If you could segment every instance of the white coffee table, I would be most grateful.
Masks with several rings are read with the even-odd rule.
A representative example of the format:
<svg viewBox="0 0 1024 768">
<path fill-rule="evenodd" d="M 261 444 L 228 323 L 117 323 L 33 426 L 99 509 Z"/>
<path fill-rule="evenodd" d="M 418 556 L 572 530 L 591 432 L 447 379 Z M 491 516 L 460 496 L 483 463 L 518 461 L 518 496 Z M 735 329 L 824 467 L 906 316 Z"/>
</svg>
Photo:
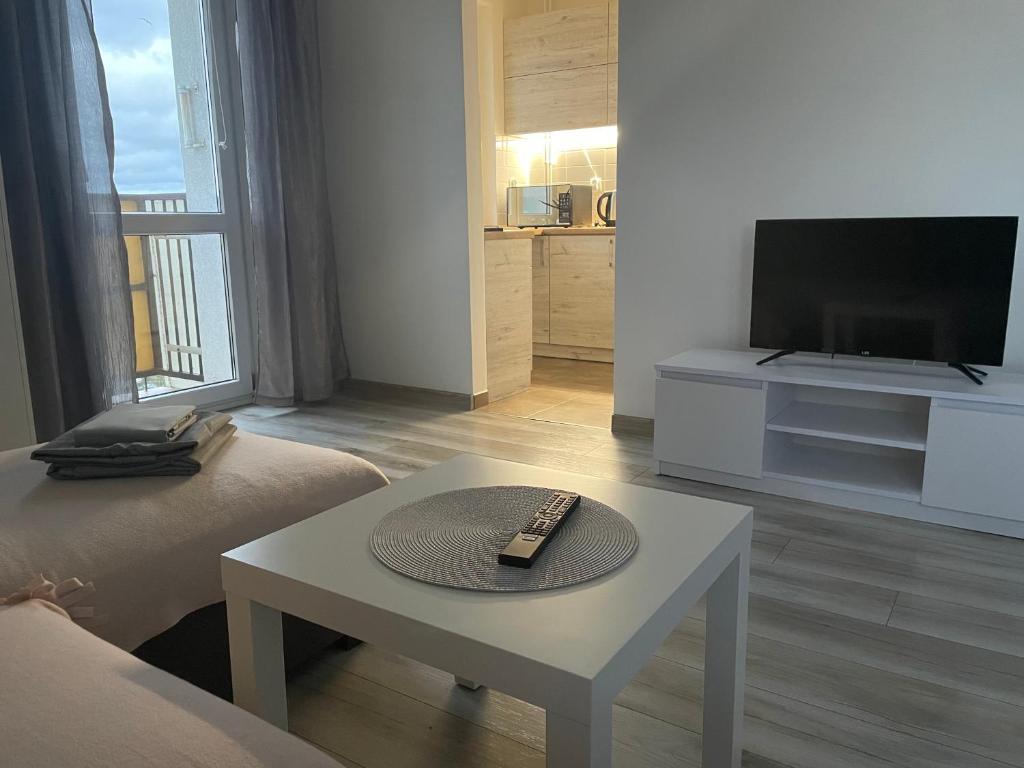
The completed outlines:
<svg viewBox="0 0 1024 768">
<path fill-rule="evenodd" d="M 611 766 L 613 700 L 701 596 L 707 592 L 703 743 L 703 765 L 708 768 L 738 767 L 741 755 L 748 573 L 752 524 L 750 508 L 575 474 L 472 456 L 461 456 L 222 555 L 222 574 L 227 600 L 235 703 L 284 729 L 288 726 L 280 612 L 289 613 L 451 673 L 462 685 L 486 685 L 546 709 L 547 765 L 562 768 Z M 630 518 L 639 533 L 639 549 L 626 566 L 602 578 L 566 589 L 518 594 L 479 593 L 427 585 L 390 571 L 376 560 L 367 545 L 371 530 L 384 515 L 404 503 L 457 487 L 522 484 L 573 490 L 602 501 Z"/>
</svg>

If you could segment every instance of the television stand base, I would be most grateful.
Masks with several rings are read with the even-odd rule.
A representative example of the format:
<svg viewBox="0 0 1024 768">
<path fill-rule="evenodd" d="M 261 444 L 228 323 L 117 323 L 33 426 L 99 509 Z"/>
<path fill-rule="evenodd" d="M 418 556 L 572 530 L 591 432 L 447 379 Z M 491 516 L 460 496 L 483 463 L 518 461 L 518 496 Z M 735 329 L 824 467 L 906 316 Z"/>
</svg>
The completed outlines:
<svg viewBox="0 0 1024 768">
<path fill-rule="evenodd" d="M 972 381 L 978 385 L 983 385 L 983 381 L 979 376 L 983 377 L 988 375 L 986 372 L 971 366 L 959 363 L 948 363 L 948 366 L 960 372 Z"/>
<path fill-rule="evenodd" d="M 755 364 L 759 366 L 775 360 L 787 355 L 794 354 L 797 350 L 780 350 L 760 360 Z"/>
</svg>

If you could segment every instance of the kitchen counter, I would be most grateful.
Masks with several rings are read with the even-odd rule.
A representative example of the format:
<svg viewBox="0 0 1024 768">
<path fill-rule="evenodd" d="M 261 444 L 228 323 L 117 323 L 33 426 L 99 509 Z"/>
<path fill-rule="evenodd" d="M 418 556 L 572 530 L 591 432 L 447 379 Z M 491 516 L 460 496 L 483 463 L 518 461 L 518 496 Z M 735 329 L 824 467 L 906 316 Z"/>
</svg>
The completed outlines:
<svg viewBox="0 0 1024 768">
<path fill-rule="evenodd" d="M 615 227 L 544 227 L 542 228 L 524 228 L 506 229 L 502 231 L 484 231 L 485 240 L 525 239 L 540 236 L 615 236 Z"/>
<path fill-rule="evenodd" d="M 535 236 L 535 229 L 507 229 L 500 231 L 484 231 L 484 237 L 485 241 L 502 240 L 529 239 Z"/>
<path fill-rule="evenodd" d="M 598 227 L 551 227 L 541 228 L 534 230 L 538 235 L 553 236 L 568 236 L 572 235 L 585 236 L 592 236 L 615 235 L 615 227 Z"/>
</svg>

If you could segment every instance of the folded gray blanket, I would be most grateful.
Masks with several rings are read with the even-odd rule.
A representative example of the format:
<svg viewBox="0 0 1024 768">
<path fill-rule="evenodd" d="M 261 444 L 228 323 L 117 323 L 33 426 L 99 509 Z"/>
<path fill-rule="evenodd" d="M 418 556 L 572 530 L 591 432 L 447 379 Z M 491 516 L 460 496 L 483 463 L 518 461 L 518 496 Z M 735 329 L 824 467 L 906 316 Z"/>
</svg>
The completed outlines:
<svg viewBox="0 0 1024 768">
<path fill-rule="evenodd" d="M 160 406 L 137 404 L 125 404 L 99 414 L 70 430 L 75 446 L 103 447 L 116 443 L 136 442 L 153 443 L 162 443 L 176 440 L 190 426 L 196 421 L 195 407 L 191 405 L 176 405 Z"/>
<path fill-rule="evenodd" d="M 136 464 L 115 463 L 103 464 L 93 460 L 85 464 L 67 463 L 59 462 L 50 464 L 46 473 L 51 477 L 64 480 L 77 480 L 109 478 L 165 476 L 189 476 L 198 473 L 202 468 L 204 463 L 220 450 L 232 437 L 238 429 L 232 424 L 225 424 L 199 447 L 195 448 L 190 454 L 167 454 L 154 458 L 150 463 Z M 118 459 L 109 459 L 110 462 L 118 462 Z"/>
<path fill-rule="evenodd" d="M 32 459 L 49 463 L 48 475 L 64 479 L 150 475 L 191 475 L 199 471 L 203 461 L 219 449 L 237 429 L 230 423 L 231 415 L 214 412 L 198 412 L 196 422 L 184 432 L 178 440 L 171 442 L 136 442 L 116 443 L 102 447 L 75 446 L 73 435 L 69 432 L 34 450 L 31 455 Z"/>
<path fill-rule="evenodd" d="M 31 455 L 32 459 L 47 462 L 67 460 L 108 459 L 128 459 L 144 463 L 158 457 L 173 455 L 187 455 L 206 441 L 222 427 L 231 421 L 231 415 L 216 412 L 199 411 L 197 421 L 174 442 L 117 442 L 103 447 L 76 446 L 72 433 L 68 432 L 34 450 Z"/>
</svg>

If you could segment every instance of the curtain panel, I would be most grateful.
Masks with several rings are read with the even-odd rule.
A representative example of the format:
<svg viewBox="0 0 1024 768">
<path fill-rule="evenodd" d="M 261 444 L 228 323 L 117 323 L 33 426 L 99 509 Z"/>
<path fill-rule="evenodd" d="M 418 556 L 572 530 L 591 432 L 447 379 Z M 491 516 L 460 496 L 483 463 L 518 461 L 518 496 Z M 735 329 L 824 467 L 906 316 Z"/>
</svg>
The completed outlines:
<svg viewBox="0 0 1024 768">
<path fill-rule="evenodd" d="M 37 437 L 46 441 L 100 411 L 135 398 L 135 352 L 127 260 L 120 219 L 120 203 L 113 181 L 113 136 L 103 70 L 88 8 L 83 0 L 5 0 L 0 5 L 0 149 L 9 212 L 10 234 Z"/>
<path fill-rule="evenodd" d="M 248 181 L 251 211 L 252 253 L 257 325 L 257 350 L 256 401 L 275 405 L 328 398 L 348 372 L 340 321 L 333 236 L 324 164 L 317 14 L 315 0 L 245 0 L 237 5 Z"/>
</svg>

